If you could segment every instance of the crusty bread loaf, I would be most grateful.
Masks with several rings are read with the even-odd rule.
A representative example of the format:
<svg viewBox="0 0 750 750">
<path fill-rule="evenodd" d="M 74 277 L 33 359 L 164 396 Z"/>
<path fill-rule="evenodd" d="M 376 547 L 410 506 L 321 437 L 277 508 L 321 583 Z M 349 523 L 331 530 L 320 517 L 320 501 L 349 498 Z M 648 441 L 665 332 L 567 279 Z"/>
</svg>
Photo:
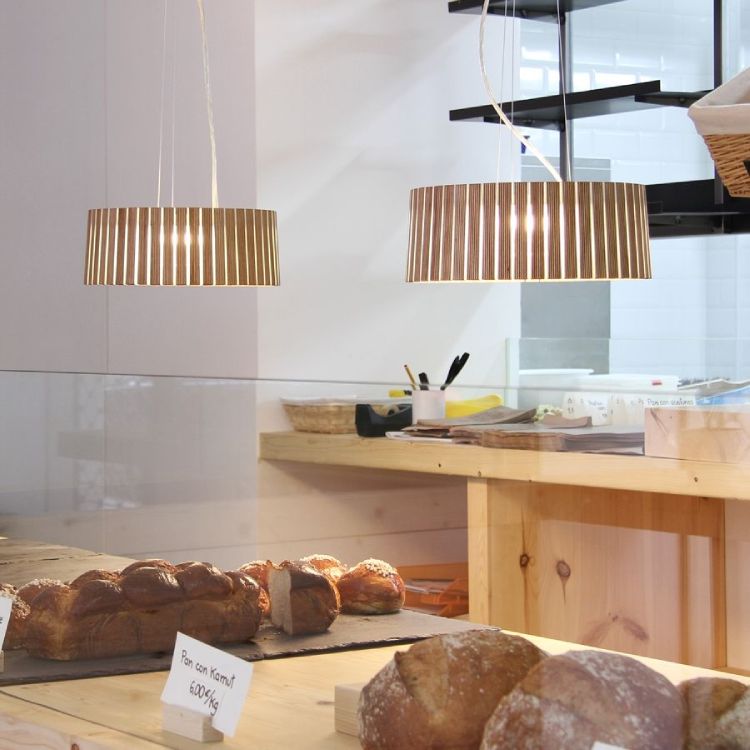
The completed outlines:
<svg viewBox="0 0 750 750">
<path fill-rule="evenodd" d="M 634 750 L 679 750 L 683 745 L 683 702 L 678 690 L 664 677 L 632 658 L 613 653 L 586 650 L 574 651 L 547 659 L 536 666 L 499 704 L 486 725 L 481 748 L 485 750 L 546 750 L 551 747 L 569 750 L 589 750 L 596 741 Z"/>
<path fill-rule="evenodd" d="M 686 750 L 747 750 L 750 746 L 750 687 L 730 678 L 694 678 L 681 683 L 679 688 L 686 705 Z"/>
<path fill-rule="evenodd" d="M 466 750 L 478 748 L 485 723 L 497 704 L 533 666 L 545 658 L 545 653 L 525 639 L 495 630 L 475 630 L 437 637 L 416 643 L 407 652 L 399 652 L 362 690 L 358 711 L 360 741 L 364 750 Z"/>
<path fill-rule="evenodd" d="M 23 645 L 32 656 L 61 660 L 107 657 L 172 650 L 177 630 L 208 643 L 244 642 L 253 637 L 260 622 L 259 594 L 260 588 L 254 580 L 239 571 L 222 572 L 209 563 L 187 562 L 175 566 L 161 559 L 133 563 L 118 574 L 107 571 L 88 571 L 67 585 L 60 582 L 41 586 L 31 603 Z"/>
<path fill-rule="evenodd" d="M 355 614 L 383 614 L 395 612 L 403 607 L 405 596 L 405 589 L 403 581 L 395 568 L 382 560 L 368 559 L 361 562 L 339 578 L 336 583 L 341 599 L 342 611 Z"/>
<path fill-rule="evenodd" d="M 271 603 L 271 619 L 273 624 L 291 635 L 323 632 L 328 629 L 339 614 L 340 602 L 336 588 L 329 578 L 311 566 L 298 562 L 284 561 L 280 565 L 272 567 L 269 572 L 269 591 Z"/>
<path fill-rule="evenodd" d="M 7 628 L 4 641 L 0 646 L 4 650 L 14 650 L 23 647 L 23 640 L 26 628 L 26 623 L 30 610 L 29 604 L 19 597 L 18 597 L 16 588 L 9 584 L 0 584 L 0 595 L 5 596 L 13 600 L 10 617 Z"/>
<path fill-rule="evenodd" d="M 300 562 L 310 565 L 330 578 L 335 583 L 340 579 L 343 574 L 347 572 L 348 568 L 346 565 L 334 557 L 323 554 L 313 554 L 301 558 Z"/>
</svg>

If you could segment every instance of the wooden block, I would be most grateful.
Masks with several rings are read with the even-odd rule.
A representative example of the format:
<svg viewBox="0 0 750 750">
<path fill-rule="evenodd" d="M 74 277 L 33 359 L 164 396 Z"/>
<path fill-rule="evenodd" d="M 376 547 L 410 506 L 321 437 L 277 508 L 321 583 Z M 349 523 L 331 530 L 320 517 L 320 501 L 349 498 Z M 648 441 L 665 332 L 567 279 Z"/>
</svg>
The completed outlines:
<svg viewBox="0 0 750 750">
<path fill-rule="evenodd" d="M 646 408 L 645 413 L 645 454 L 651 456 L 689 460 L 750 464 L 750 409 L 739 405 L 726 406 L 697 406 L 673 408 L 664 407 Z"/>
<path fill-rule="evenodd" d="M 212 726 L 210 717 L 185 708 L 167 704 L 163 704 L 162 713 L 162 727 L 163 731 L 202 743 L 217 742 L 222 742 L 224 738 L 223 733 L 217 730 Z"/>
<path fill-rule="evenodd" d="M 355 684 L 339 684 L 335 686 L 334 712 L 335 718 L 335 727 L 336 731 L 347 735 L 358 736 L 358 727 L 357 708 L 361 691 L 365 683 L 357 683 Z"/>
</svg>

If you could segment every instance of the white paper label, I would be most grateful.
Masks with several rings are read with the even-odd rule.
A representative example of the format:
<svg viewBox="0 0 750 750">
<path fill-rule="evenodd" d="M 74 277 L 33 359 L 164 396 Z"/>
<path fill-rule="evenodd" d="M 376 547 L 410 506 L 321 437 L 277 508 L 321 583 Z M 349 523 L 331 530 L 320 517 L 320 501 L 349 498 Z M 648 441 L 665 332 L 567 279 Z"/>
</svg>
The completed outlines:
<svg viewBox="0 0 750 750">
<path fill-rule="evenodd" d="M 8 625 L 10 619 L 13 602 L 11 597 L 0 595 L 0 650 L 2 649 Z"/>
<path fill-rule="evenodd" d="M 178 632 L 170 672 L 160 699 L 165 703 L 185 708 L 211 717 L 214 728 L 229 736 L 234 736 L 250 684 L 253 670 L 252 664 L 183 634 Z"/>
<path fill-rule="evenodd" d="M 628 750 L 620 746 L 617 746 L 597 741 L 592 745 L 591 750 Z"/>
</svg>

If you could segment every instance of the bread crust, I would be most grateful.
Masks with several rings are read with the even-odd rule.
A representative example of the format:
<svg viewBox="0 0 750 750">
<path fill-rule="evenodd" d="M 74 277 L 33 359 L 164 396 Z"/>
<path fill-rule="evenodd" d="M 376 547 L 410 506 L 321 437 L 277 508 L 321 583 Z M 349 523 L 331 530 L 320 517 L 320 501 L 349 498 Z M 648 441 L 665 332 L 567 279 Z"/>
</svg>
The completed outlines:
<svg viewBox="0 0 750 750">
<path fill-rule="evenodd" d="M 356 614 L 386 614 L 396 612 L 402 608 L 405 600 L 405 588 L 402 578 L 394 568 L 382 560 L 368 559 L 359 563 L 338 579 L 336 583 L 341 599 L 342 612 Z"/>
<path fill-rule="evenodd" d="M 714 678 L 708 677 L 689 680 L 678 685 L 686 705 L 686 750 L 743 750 L 750 747 L 750 688 L 738 681 L 726 678 Z"/>
<path fill-rule="evenodd" d="M 271 619 L 274 625 L 281 628 L 290 635 L 318 633 L 323 632 L 334 622 L 340 611 L 340 599 L 336 587 L 328 577 L 311 566 L 296 561 L 285 561 L 278 565 L 274 565 L 269 572 L 269 587 L 271 603 Z"/>
<path fill-rule="evenodd" d="M 9 584 L 0 584 L 0 595 L 7 597 L 12 599 L 11 613 L 2 648 L 9 651 L 18 649 L 23 647 L 23 641 L 26 628 L 26 621 L 30 612 L 30 608 L 27 602 L 17 596 L 17 588 Z"/>
<path fill-rule="evenodd" d="M 323 554 L 313 554 L 301 558 L 300 562 L 311 566 L 328 577 L 335 583 L 347 572 L 348 566 L 332 556 Z"/>
<path fill-rule="evenodd" d="M 551 657 L 538 664 L 498 705 L 485 727 L 481 750 L 542 750 L 559 747 L 568 750 L 589 750 L 596 741 L 639 750 L 679 749 L 683 747 L 683 702 L 677 689 L 664 677 L 632 658 L 614 653 L 584 650 Z"/>
<path fill-rule="evenodd" d="M 525 639 L 495 630 L 476 630 L 432 638 L 416 643 L 407 652 L 400 652 L 363 688 L 358 709 L 360 743 L 365 750 L 470 750 L 479 747 L 485 723 L 497 704 L 533 666 L 546 658 L 545 653 Z"/>
<path fill-rule="evenodd" d="M 176 566 L 162 560 L 138 561 L 117 574 L 105 571 L 89 571 L 68 584 L 57 581 L 40 586 L 32 601 L 26 623 L 23 645 L 31 656 L 60 660 L 108 657 L 167 651 L 173 648 L 177 630 L 208 643 L 245 642 L 255 636 L 260 620 L 260 587 L 254 580 L 238 571 L 222 572 L 209 563 L 187 562 Z"/>
</svg>

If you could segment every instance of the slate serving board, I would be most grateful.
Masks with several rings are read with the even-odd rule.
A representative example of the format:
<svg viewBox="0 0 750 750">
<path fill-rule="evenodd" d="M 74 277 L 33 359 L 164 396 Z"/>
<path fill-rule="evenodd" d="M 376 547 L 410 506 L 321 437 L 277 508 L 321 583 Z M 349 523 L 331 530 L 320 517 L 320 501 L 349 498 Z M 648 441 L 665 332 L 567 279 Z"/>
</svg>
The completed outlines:
<svg viewBox="0 0 750 750">
<path fill-rule="evenodd" d="M 484 628 L 474 624 L 406 610 L 391 615 L 369 616 L 340 615 L 327 632 L 313 635 L 289 636 L 267 623 L 262 625 L 254 641 L 244 644 L 218 646 L 224 650 L 247 661 L 300 656 L 310 654 L 377 647 L 402 643 L 406 644 L 435 635 Z M 0 674 L 0 686 L 67 680 L 169 670 L 171 662 L 171 654 L 155 654 L 64 662 L 29 657 L 24 651 L 5 652 L 5 671 Z"/>
</svg>

